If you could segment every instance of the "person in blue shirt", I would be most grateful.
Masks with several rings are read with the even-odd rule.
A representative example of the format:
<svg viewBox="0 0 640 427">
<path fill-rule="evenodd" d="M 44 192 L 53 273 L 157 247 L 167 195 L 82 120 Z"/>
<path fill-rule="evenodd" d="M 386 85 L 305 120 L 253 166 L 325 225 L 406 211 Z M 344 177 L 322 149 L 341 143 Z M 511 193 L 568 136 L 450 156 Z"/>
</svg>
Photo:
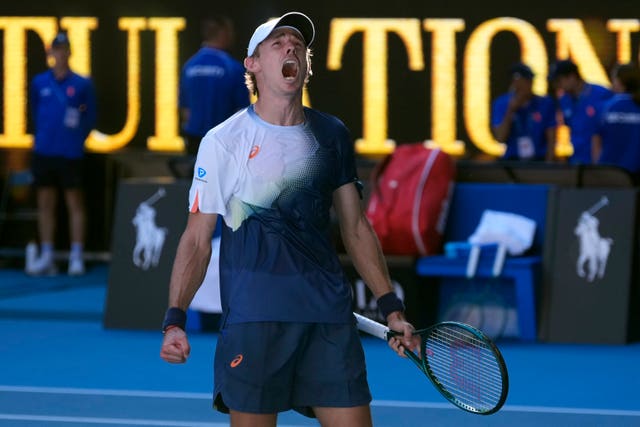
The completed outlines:
<svg viewBox="0 0 640 427">
<path fill-rule="evenodd" d="M 65 32 L 61 32 L 53 39 L 48 53 L 53 59 L 53 66 L 48 70 L 35 76 L 30 86 L 29 99 L 35 127 L 31 167 L 37 194 L 38 220 L 38 228 L 41 252 L 37 259 L 27 259 L 25 268 L 27 273 L 33 275 L 49 275 L 57 273 L 57 267 L 54 261 L 54 244 L 58 194 L 58 188 L 62 188 L 69 217 L 69 228 L 71 249 L 69 257 L 68 274 L 79 275 L 85 272 L 83 257 L 86 217 L 83 193 L 83 168 L 84 144 L 96 121 L 96 97 L 93 83 L 90 78 L 81 76 L 72 71 L 68 65 L 71 52 L 69 40 Z"/>
<path fill-rule="evenodd" d="M 337 117 L 303 106 L 301 93 L 311 73 L 311 44 L 316 34 L 312 21 L 303 13 L 291 12 L 258 26 L 250 40 L 245 61 L 248 86 L 258 100 L 206 134 L 201 144 L 189 196 L 189 218 L 177 249 L 169 287 L 169 306 L 163 324 L 164 335 L 160 355 L 167 363 L 185 363 L 191 350 L 185 331 L 186 309 L 202 280 L 211 252 L 211 234 L 220 215 L 224 220 L 220 253 L 220 280 L 223 314 L 214 363 L 214 408 L 229 415 L 233 426 L 276 426 L 278 413 L 292 409 L 317 418 L 322 425 L 371 427 L 370 400 L 364 356 L 354 315 L 351 286 L 343 270 L 331 237 L 331 208 L 335 208 L 344 245 L 361 277 L 375 296 L 389 327 L 402 333 L 398 339 L 392 338 L 388 344 L 401 356 L 404 348 L 417 349 L 420 340 L 412 336 L 413 326 L 405 320 L 403 303 L 395 294 L 376 235 L 363 212 L 356 171 L 354 145 L 347 128 Z"/>
<path fill-rule="evenodd" d="M 561 60 L 553 65 L 549 74 L 549 78 L 561 93 L 558 100 L 558 105 L 564 122 L 570 129 L 570 138 L 574 153 L 569 157 L 569 164 L 592 164 L 592 139 L 597 123 L 596 115 L 598 110 L 613 94 L 611 90 L 602 86 L 586 82 L 583 78 L 576 64 L 570 60 Z"/>
<path fill-rule="evenodd" d="M 502 159 L 507 160 L 527 160 L 550 161 L 554 159 L 555 147 L 555 108 L 551 98 L 534 94 L 532 90 L 532 83 L 534 75 L 530 67 L 522 63 L 515 63 L 510 70 L 511 82 L 509 92 L 498 97 L 492 104 L 491 124 L 495 139 L 506 144 L 506 149 Z"/>
<path fill-rule="evenodd" d="M 614 165 L 625 169 L 631 173 L 637 184 L 640 176 L 640 68 L 632 63 L 615 66 L 612 72 L 612 88 L 615 94 L 599 111 L 596 132 L 593 138 L 593 154 L 594 162 L 598 164 Z"/>
<path fill-rule="evenodd" d="M 202 138 L 207 132 L 239 110 L 249 105 L 249 94 L 244 82 L 244 67 L 239 61 L 232 57 L 228 51 L 233 46 L 234 36 L 234 25 L 230 18 L 223 16 L 215 16 L 203 19 L 201 27 L 203 40 L 201 48 L 185 63 L 181 71 L 179 93 L 179 104 L 182 123 L 182 130 L 188 154 L 195 156 Z"/>
</svg>

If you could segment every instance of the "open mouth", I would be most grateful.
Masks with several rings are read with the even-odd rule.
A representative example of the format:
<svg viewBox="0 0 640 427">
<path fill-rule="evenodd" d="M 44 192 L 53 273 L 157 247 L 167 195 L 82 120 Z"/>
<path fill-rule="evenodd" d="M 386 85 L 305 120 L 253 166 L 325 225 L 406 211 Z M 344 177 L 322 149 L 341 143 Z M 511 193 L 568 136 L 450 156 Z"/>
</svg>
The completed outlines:
<svg viewBox="0 0 640 427">
<path fill-rule="evenodd" d="M 282 69 L 282 73 L 283 77 L 287 80 L 291 80 L 295 79 L 298 73 L 298 65 L 296 61 L 291 60 L 287 60 L 283 65 Z"/>
</svg>

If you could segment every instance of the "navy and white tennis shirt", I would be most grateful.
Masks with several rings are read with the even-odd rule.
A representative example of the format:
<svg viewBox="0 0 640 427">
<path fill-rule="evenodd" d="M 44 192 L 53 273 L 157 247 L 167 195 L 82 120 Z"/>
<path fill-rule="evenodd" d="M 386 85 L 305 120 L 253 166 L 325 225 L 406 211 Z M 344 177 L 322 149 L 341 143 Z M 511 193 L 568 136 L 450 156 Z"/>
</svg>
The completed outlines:
<svg viewBox="0 0 640 427">
<path fill-rule="evenodd" d="M 221 302 L 228 323 L 259 321 L 284 321 L 342 323 L 352 321 L 352 305 L 351 288 L 345 277 L 330 236 L 330 211 L 334 189 L 357 180 L 352 140 L 346 127 L 337 118 L 305 107 L 305 123 L 294 126 L 277 126 L 263 121 L 250 105 L 206 134 L 199 148 L 189 199 L 191 212 L 216 213 L 222 215 L 225 223 L 222 233 L 220 264 Z"/>
</svg>

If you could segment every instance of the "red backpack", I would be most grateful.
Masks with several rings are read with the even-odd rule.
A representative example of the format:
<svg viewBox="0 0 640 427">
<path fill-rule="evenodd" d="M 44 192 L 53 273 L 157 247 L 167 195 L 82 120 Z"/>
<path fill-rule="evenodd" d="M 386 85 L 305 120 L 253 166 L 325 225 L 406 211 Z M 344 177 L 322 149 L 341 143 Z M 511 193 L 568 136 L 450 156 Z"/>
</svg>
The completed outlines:
<svg viewBox="0 0 640 427">
<path fill-rule="evenodd" d="M 443 237 L 450 198 L 455 180 L 455 163 L 451 157 L 439 149 L 426 148 L 422 142 L 398 145 L 394 152 L 388 156 L 374 168 L 371 175 L 372 187 L 370 198 L 367 206 L 366 215 L 378 236 L 384 253 L 390 255 L 432 255 L 442 252 Z"/>
</svg>

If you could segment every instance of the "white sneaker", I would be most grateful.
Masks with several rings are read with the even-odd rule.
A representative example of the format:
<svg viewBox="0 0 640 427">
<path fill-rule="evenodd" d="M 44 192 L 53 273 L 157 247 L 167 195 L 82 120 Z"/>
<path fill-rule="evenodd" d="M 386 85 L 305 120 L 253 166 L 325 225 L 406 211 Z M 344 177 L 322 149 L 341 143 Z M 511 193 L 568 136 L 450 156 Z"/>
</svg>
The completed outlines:
<svg viewBox="0 0 640 427">
<path fill-rule="evenodd" d="M 52 276 L 58 274 L 58 270 L 55 263 L 51 257 L 41 257 L 26 265 L 25 271 L 28 275 L 35 276 Z"/>
<path fill-rule="evenodd" d="M 31 242 L 26 246 L 25 255 L 25 271 L 28 272 L 34 270 L 34 265 L 37 260 L 38 254 L 38 246 L 35 242 Z"/>
<path fill-rule="evenodd" d="M 69 275 L 74 276 L 84 275 L 85 273 L 85 269 L 84 262 L 82 258 L 72 258 L 69 260 L 68 273 Z"/>
</svg>

